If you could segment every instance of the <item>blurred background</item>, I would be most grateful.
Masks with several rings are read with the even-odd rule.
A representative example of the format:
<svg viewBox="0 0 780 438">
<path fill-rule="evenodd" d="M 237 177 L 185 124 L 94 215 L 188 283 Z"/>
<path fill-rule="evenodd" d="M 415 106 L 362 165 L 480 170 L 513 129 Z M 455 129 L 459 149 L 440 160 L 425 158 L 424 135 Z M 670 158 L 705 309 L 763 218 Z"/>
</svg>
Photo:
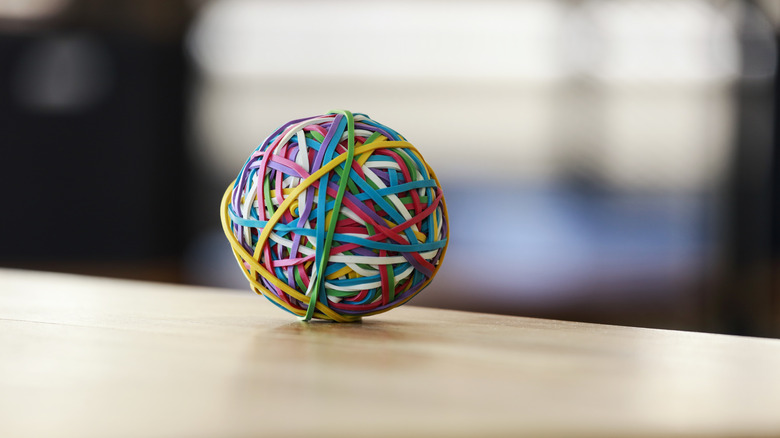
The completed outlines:
<svg viewBox="0 0 780 438">
<path fill-rule="evenodd" d="M 251 152 L 271 131 L 286 121 L 342 108 L 365 113 L 400 132 L 419 148 L 442 180 L 450 213 L 451 241 L 444 266 L 431 286 L 412 301 L 417 305 L 582 321 L 780 337 L 780 289 L 775 272 L 780 260 L 777 60 L 780 4 L 770 1 L 574 1 L 461 1 L 61 0 L 0 0 L 0 200 L 0 266 L 226 287 L 250 294 L 220 229 L 217 206 L 222 193 Z"/>
</svg>

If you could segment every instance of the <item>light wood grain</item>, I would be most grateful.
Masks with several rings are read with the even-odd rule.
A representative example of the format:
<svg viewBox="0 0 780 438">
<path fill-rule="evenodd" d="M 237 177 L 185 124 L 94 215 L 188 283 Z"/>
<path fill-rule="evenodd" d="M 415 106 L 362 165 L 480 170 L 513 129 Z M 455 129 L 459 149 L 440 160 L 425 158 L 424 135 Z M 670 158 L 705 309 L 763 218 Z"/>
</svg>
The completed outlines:
<svg viewBox="0 0 780 438">
<path fill-rule="evenodd" d="M 337 436 L 747 436 L 780 436 L 780 341 L 587 324 L 428 309 L 406 306 L 357 324 L 301 323 L 253 293 L 0 269 L 0 437 L 163 437 Z"/>
</svg>

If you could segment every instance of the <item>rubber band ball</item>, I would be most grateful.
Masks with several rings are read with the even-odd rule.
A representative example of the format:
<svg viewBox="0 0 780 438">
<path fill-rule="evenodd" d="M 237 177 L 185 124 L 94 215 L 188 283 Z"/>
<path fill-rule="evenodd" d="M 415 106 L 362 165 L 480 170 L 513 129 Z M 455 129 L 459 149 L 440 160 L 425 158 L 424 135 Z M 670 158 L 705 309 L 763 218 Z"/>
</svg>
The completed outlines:
<svg viewBox="0 0 780 438">
<path fill-rule="evenodd" d="M 442 264 L 448 242 L 449 228 L 443 191 L 435 174 L 415 147 L 394 130 L 375 121 L 364 114 L 334 111 L 323 115 L 290 121 L 276 130 L 254 150 L 224 194 L 220 210 L 223 229 L 241 269 L 254 292 L 263 296 L 279 307 L 307 321 L 313 318 L 341 322 L 358 321 L 361 317 L 381 313 L 406 303 L 430 283 Z"/>
</svg>

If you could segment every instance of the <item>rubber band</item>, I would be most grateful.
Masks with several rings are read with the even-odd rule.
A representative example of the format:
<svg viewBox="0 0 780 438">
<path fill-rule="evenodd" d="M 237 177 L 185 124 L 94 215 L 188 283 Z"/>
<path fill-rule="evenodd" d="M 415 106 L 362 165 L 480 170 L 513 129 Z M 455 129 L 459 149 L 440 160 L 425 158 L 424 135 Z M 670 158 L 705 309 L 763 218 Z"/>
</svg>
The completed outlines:
<svg viewBox="0 0 780 438">
<path fill-rule="evenodd" d="M 313 318 L 349 322 L 391 309 L 407 302 L 428 285 L 440 267 L 446 252 L 449 235 L 446 206 L 439 181 L 419 152 L 398 133 L 363 114 L 334 111 L 324 115 L 291 121 L 279 128 L 254 150 L 223 197 L 220 210 L 222 226 L 238 264 L 254 292 L 265 297 L 277 306 L 307 321 Z"/>
</svg>

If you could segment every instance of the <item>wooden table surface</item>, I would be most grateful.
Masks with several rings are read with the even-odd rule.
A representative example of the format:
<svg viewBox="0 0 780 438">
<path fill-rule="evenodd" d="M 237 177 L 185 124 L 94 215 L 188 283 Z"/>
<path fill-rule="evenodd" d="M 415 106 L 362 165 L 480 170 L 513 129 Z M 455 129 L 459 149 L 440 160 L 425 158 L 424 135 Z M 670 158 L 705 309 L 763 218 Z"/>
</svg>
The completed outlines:
<svg viewBox="0 0 780 438">
<path fill-rule="evenodd" d="M 0 437 L 80 437 L 435 436 L 780 436 L 780 340 L 762 339 L 587 324 L 429 309 L 406 306 L 355 324 L 302 323 L 250 292 L 224 290 L 0 269 Z"/>
</svg>

